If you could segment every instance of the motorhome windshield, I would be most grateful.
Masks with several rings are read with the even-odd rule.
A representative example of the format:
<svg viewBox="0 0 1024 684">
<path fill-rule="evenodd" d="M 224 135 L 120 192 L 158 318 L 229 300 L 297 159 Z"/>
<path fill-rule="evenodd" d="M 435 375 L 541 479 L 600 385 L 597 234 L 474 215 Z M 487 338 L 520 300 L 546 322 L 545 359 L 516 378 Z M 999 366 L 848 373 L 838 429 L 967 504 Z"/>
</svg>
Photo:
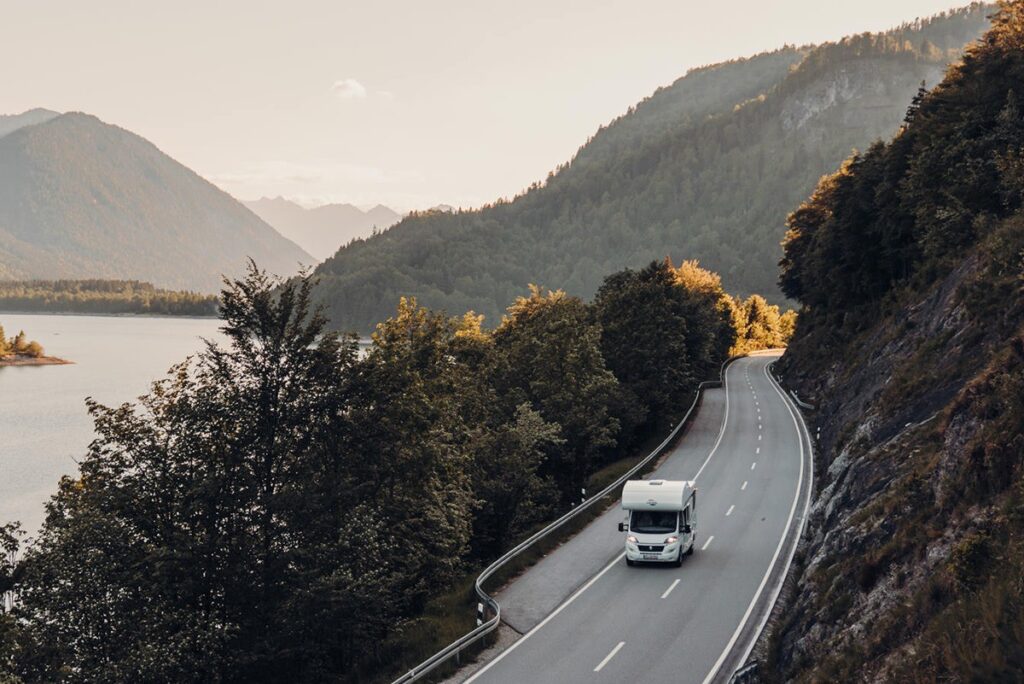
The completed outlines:
<svg viewBox="0 0 1024 684">
<path fill-rule="evenodd" d="M 631 531 L 641 533 L 668 533 L 676 531 L 676 526 L 678 513 L 673 511 L 634 511 L 631 516 Z"/>
</svg>

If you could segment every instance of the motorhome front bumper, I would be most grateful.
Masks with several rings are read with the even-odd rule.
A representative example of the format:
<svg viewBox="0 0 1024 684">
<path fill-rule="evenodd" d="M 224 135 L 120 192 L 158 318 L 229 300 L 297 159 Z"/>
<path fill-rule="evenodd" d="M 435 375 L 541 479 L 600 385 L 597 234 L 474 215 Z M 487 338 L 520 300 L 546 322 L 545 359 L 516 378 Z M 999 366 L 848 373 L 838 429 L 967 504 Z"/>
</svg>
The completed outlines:
<svg viewBox="0 0 1024 684">
<path fill-rule="evenodd" d="M 678 542 L 666 545 L 662 544 L 653 545 L 643 544 L 628 544 L 626 547 L 626 556 L 630 561 L 651 562 L 675 562 L 679 556 L 680 545 Z"/>
</svg>

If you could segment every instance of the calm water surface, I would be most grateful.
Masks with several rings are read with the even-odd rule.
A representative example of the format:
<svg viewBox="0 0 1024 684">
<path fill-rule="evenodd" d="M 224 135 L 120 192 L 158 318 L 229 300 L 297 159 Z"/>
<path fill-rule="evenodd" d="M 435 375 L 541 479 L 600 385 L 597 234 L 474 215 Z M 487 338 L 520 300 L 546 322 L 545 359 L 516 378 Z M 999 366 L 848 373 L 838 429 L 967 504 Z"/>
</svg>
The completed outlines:
<svg viewBox="0 0 1024 684">
<path fill-rule="evenodd" d="M 202 338 L 221 340 L 218 319 L 135 317 L 73 316 L 0 313 L 0 321 L 9 336 L 21 329 L 44 346 L 47 354 L 75 361 L 74 365 L 0 368 L 0 523 L 19 519 L 31 535 L 43 521 L 45 503 L 62 475 L 76 473 L 76 459 L 81 459 L 95 434 L 83 400 L 89 396 L 106 405 L 121 404 L 147 392 L 151 382 L 164 376 L 169 367 L 203 348 Z"/>
</svg>

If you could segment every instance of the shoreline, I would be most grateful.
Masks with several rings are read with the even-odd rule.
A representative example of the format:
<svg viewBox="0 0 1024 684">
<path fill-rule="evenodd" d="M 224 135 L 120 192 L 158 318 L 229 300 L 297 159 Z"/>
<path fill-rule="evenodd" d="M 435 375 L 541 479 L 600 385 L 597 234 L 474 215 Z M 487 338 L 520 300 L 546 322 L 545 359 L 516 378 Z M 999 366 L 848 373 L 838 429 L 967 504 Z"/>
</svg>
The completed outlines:
<svg viewBox="0 0 1024 684">
<path fill-rule="evenodd" d="M 95 317 L 136 318 L 201 319 L 206 320 L 220 318 L 217 314 L 202 315 L 198 314 L 174 314 L 152 313 L 112 312 L 89 312 L 22 310 L 0 308 L 0 316 L 9 314 L 14 315 L 43 315 L 66 316 Z"/>
<path fill-rule="evenodd" d="M 34 357 L 15 355 L 8 356 L 0 357 L 0 368 L 7 367 L 41 366 L 54 365 L 69 365 L 75 362 L 55 357 L 48 356 Z"/>
</svg>

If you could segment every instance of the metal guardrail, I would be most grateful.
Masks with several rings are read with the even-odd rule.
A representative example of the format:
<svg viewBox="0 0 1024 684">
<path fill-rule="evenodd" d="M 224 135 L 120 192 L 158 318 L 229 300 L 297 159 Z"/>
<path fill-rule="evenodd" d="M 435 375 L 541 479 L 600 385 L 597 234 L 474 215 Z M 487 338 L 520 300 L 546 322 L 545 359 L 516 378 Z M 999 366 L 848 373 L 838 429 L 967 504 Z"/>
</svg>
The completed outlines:
<svg viewBox="0 0 1024 684">
<path fill-rule="evenodd" d="M 476 579 L 475 590 L 480 600 L 493 616 L 480 624 L 473 630 L 464 635 L 411 669 L 392 683 L 396 684 L 417 681 L 445 662 L 459 654 L 466 647 L 480 640 L 499 626 L 501 614 L 500 604 L 483 589 L 483 583 L 507 563 L 521 554 L 533 545 L 585 511 L 610 494 L 617 491 L 626 481 L 663 453 L 677 437 L 690 418 L 699 401 L 702 392 L 707 388 L 723 386 L 725 370 L 730 363 L 740 357 L 731 357 L 721 364 L 718 380 L 706 381 L 699 384 L 692 403 L 684 416 L 665 439 L 649 454 L 623 475 L 596 495 L 577 506 L 567 513 L 511 549 L 488 566 Z"/>
<path fill-rule="evenodd" d="M 758 681 L 759 674 L 758 669 L 759 665 L 758 661 L 753 661 L 742 667 L 733 674 L 729 680 L 729 684 L 752 684 Z"/>
<path fill-rule="evenodd" d="M 805 410 L 813 410 L 816 408 L 812 405 L 802 401 L 794 390 L 790 390 L 790 394 L 797 405 L 801 408 Z"/>
</svg>

